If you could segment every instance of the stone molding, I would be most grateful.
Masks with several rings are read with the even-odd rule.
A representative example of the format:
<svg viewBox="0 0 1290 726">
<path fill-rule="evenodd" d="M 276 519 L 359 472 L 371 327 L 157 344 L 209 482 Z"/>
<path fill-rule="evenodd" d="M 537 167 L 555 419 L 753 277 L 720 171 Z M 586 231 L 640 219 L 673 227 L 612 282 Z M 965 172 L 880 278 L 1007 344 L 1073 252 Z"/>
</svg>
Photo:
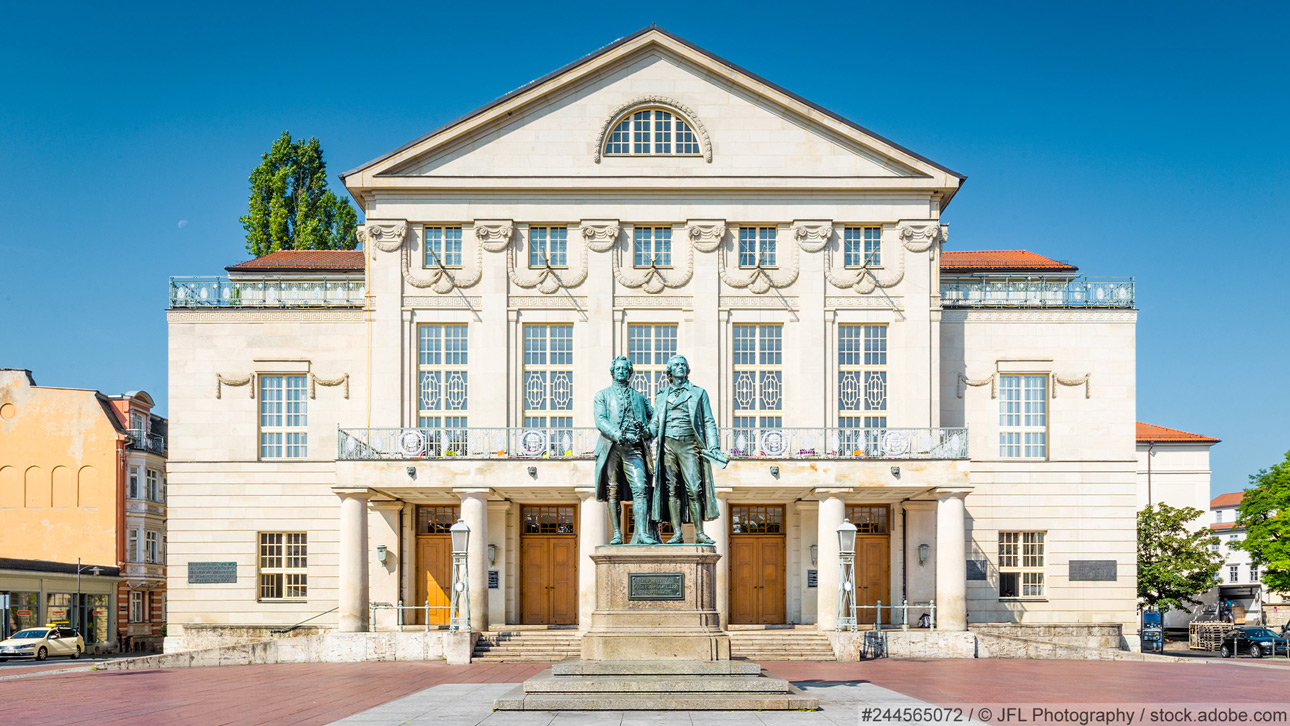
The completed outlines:
<svg viewBox="0 0 1290 726">
<path fill-rule="evenodd" d="M 689 296 L 615 296 L 614 301 L 614 308 L 665 308 L 688 309 L 693 308 L 693 297 Z"/>
<path fill-rule="evenodd" d="M 365 311 L 359 308 L 333 309 L 283 308 L 279 309 L 222 309 L 200 310 L 167 310 L 167 323 L 268 322 L 362 322 Z"/>
<path fill-rule="evenodd" d="M 601 163 L 607 139 L 611 131 L 624 115 L 639 107 L 654 106 L 661 107 L 683 117 L 686 122 L 700 139 L 701 154 L 707 163 L 712 163 L 712 146 L 706 127 L 692 109 L 670 98 L 657 95 L 646 95 L 634 99 L 622 105 L 610 114 L 600 130 L 593 158 L 595 163 Z"/>
<path fill-rule="evenodd" d="M 390 221 L 370 221 L 356 228 L 356 235 L 359 241 L 368 249 L 373 247 L 385 252 L 393 252 L 402 246 L 407 236 L 408 224 L 406 220 L 392 220 Z"/>
<path fill-rule="evenodd" d="M 897 309 L 903 308 L 903 297 L 899 296 L 889 298 L 885 297 L 879 297 L 825 296 L 825 307 L 842 309 L 853 308 L 861 308 L 865 309 L 872 308 Z"/>
<path fill-rule="evenodd" d="M 563 309 L 585 309 L 589 299 L 585 296 L 576 297 L 564 296 L 555 297 L 537 296 L 527 296 L 513 295 L 508 298 L 508 307 L 512 308 Z"/>
<path fill-rule="evenodd" d="M 482 306 L 482 296 L 467 296 L 456 295 L 452 296 L 402 296 L 402 307 L 406 308 L 455 309 L 477 309 Z"/>
<path fill-rule="evenodd" d="M 1089 322 L 1108 322 L 1131 323 L 1136 320 L 1137 310 L 1040 309 L 1029 308 L 1025 309 L 947 309 L 942 311 L 942 322 L 1018 322 L 1022 323 L 1051 322 L 1084 323 Z"/>
<path fill-rule="evenodd" d="M 782 297 L 778 296 L 755 296 L 721 295 L 718 301 L 718 308 L 771 308 L 791 310 L 799 309 L 799 298 L 795 296 Z"/>
</svg>

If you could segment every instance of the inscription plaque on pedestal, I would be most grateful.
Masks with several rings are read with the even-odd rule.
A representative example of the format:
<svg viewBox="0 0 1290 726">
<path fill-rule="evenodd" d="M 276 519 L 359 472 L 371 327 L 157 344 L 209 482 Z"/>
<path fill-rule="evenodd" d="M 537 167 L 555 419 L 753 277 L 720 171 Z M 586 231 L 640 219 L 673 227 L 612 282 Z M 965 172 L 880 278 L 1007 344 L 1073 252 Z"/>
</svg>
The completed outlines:
<svg viewBox="0 0 1290 726">
<path fill-rule="evenodd" d="M 236 562 L 188 562 L 187 567 L 187 583 L 192 584 L 237 583 Z"/>
<path fill-rule="evenodd" d="M 636 601 L 684 600 L 684 577 L 682 573 L 629 573 L 629 587 L 628 600 Z"/>
</svg>

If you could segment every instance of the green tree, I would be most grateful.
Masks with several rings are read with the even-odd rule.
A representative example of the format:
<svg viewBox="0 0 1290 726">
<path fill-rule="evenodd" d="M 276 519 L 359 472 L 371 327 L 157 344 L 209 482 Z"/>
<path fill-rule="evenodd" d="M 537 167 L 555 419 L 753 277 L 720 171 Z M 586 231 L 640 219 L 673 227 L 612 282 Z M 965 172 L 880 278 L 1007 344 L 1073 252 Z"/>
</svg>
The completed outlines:
<svg viewBox="0 0 1290 726">
<path fill-rule="evenodd" d="M 1269 592 L 1290 592 L 1290 451 L 1283 461 L 1250 477 L 1251 488 L 1246 489 L 1238 510 L 1236 526 L 1245 529 L 1245 538 L 1236 545 L 1250 553 L 1252 563 L 1260 567 L 1260 579 Z"/>
<path fill-rule="evenodd" d="M 1165 504 L 1150 505 L 1138 513 L 1137 527 L 1138 539 L 1138 598 L 1145 607 L 1154 608 L 1162 612 L 1171 609 L 1181 609 L 1200 603 L 1196 596 L 1218 585 L 1218 575 L 1222 562 L 1221 556 L 1211 548 L 1217 540 L 1206 527 L 1189 528 L 1204 513 L 1193 507 L 1176 508 Z"/>
<path fill-rule="evenodd" d="M 240 218 L 246 232 L 246 248 L 256 258 L 281 249 L 354 249 L 357 244 L 356 234 L 357 214 L 348 201 L 327 190 L 326 165 L 317 138 L 293 141 L 289 132 L 284 131 L 251 174 L 248 213 Z"/>
</svg>

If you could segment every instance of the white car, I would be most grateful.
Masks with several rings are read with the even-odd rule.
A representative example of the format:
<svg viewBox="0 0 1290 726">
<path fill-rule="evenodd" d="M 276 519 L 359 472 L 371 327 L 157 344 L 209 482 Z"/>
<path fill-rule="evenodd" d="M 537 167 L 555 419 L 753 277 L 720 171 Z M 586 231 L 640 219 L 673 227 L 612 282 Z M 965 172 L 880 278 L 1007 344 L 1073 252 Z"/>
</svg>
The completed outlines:
<svg viewBox="0 0 1290 726">
<path fill-rule="evenodd" d="M 84 640 L 75 629 L 65 626 L 30 627 L 14 634 L 8 639 L 0 642 L 0 662 L 12 658 L 30 658 L 42 661 L 51 656 L 67 656 L 73 659 L 79 658 L 84 651 Z"/>
</svg>

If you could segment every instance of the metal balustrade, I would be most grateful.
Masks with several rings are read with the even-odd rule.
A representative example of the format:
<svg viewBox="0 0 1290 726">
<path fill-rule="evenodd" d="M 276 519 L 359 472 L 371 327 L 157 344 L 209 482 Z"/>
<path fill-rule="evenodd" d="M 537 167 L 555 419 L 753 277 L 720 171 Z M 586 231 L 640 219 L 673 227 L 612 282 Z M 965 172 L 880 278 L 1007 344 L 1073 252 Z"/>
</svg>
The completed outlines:
<svg viewBox="0 0 1290 726">
<path fill-rule="evenodd" d="M 291 279 L 232 279 L 217 277 L 170 277 L 170 304 L 171 308 L 242 307 L 267 308 L 323 307 L 357 307 L 363 305 L 365 283 L 360 279 L 347 278 Z"/>
<path fill-rule="evenodd" d="M 1133 308 L 1135 300 L 1135 278 L 1064 278 L 1017 276 L 942 279 L 941 284 L 941 306 L 948 308 L 985 308 L 996 307 L 1019 308 L 1035 307 L 1046 308 L 1061 307 L 1084 308 Z"/>
<path fill-rule="evenodd" d="M 136 429 L 129 429 L 127 432 L 127 447 L 136 450 L 141 450 L 164 455 L 166 450 L 166 446 L 165 437 L 158 435 L 145 435 L 143 431 Z"/>
<path fill-rule="evenodd" d="M 400 460 L 461 458 L 476 459 L 591 459 L 600 434 L 596 428 L 341 428 L 338 432 L 338 460 Z M 864 459 L 949 460 L 969 458 L 967 428 L 902 428 L 856 429 L 821 427 L 817 428 L 719 428 L 720 449 L 733 459 Z"/>
</svg>

